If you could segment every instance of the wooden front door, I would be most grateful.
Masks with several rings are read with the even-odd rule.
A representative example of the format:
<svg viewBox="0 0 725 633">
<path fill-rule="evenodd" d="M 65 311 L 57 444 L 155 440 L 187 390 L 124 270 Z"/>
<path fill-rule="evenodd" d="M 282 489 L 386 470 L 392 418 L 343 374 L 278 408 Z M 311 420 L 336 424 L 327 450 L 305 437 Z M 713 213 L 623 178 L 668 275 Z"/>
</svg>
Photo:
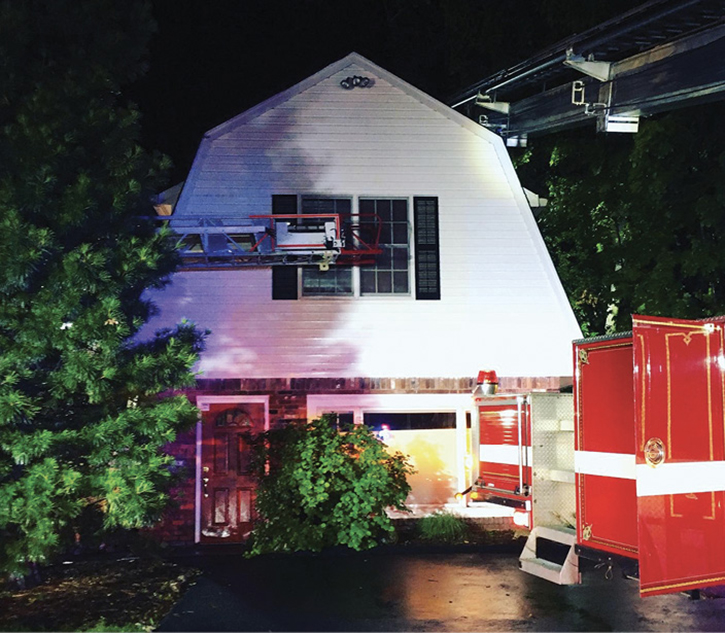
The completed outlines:
<svg viewBox="0 0 725 633">
<path fill-rule="evenodd" d="M 264 431 L 265 415 L 264 403 L 215 403 L 209 405 L 209 410 L 202 413 L 202 483 L 201 542 L 212 543 L 239 542 L 251 532 L 254 519 L 254 500 L 255 482 L 251 469 L 251 450 L 250 441 L 254 435 Z"/>
</svg>

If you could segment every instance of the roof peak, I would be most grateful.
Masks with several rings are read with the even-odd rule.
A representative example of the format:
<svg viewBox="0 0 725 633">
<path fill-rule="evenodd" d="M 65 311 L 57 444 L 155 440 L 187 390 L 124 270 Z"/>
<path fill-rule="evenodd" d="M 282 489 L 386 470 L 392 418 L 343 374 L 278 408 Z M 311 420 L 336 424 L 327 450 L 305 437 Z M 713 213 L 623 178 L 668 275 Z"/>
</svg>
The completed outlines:
<svg viewBox="0 0 725 633">
<path fill-rule="evenodd" d="M 205 133 L 204 138 L 209 139 L 217 138 L 236 126 L 241 125 L 263 114 L 269 110 L 285 102 L 347 67 L 351 65 L 358 65 L 401 90 L 424 105 L 436 111 L 474 133 L 489 140 L 493 138 L 499 138 L 495 134 L 477 124 L 467 117 L 378 65 L 354 50 L 344 57 L 326 66 L 317 72 L 288 88 L 259 103 L 251 108 L 213 128 Z"/>
</svg>

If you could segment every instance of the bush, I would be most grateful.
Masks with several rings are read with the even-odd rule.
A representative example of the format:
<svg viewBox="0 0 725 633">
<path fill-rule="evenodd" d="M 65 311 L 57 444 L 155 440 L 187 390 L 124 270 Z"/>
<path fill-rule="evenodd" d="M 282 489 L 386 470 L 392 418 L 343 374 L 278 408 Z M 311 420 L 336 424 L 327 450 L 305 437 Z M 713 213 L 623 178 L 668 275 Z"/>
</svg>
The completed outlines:
<svg viewBox="0 0 725 633">
<path fill-rule="evenodd" d="M 364 425 L 349 426 L 338 431 L 334 417 L 324 416 L 319 421 L 293 423 L 283 429 L 267 432 L 257 439 L 255 468 L 259 481 L 256 506 L 260 520 L 252 534 L 250 554 L 284 551 L 319 551 L 324 548 L 340 545 L 359 550 L 373 547 L 381 536 L 394 531 L 392 523 L 385 511 L 388 506 L 407 511 L 404 502 L 410 490 L 406 476 L 415 472 L 402 453 L 389 454 L 384 444 Z"/>
<path fill-rule="evenodd" d="M 443 511 L 438 511 L 431 515 L 421 518 L 418 523 L 418 529 L 420 536 L 423 540 L 444 543 L 459 543 L 465 540 L 469 535 L 469 526 L 464 519 L 449 512 Z"/>
</svg>

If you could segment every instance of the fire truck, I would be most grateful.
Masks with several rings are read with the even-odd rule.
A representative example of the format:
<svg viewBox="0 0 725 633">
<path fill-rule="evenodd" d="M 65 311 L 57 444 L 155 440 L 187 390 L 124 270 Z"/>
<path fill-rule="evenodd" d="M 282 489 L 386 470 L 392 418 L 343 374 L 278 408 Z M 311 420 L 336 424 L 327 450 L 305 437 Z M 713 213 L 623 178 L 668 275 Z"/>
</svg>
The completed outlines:
<svg viewBox="0 0 725 633">
<path fill-rule="evenodd" d="M 573 393 L 496 394 L 495 372 L 482 372 L 474 394 L 475 410 L 472 422 L 473 470 L 469 499 L 493 501 L 515 506 L 514 522 L 531 530 L 520 559 L 521 569 L 560 584 L 581 583 L 580 558 L 620 567 L 625 574 L 638 579 L 641 596 L 693 590 L 725 582 L 725 316 L 700 321 L 634 315 L 630 333 L 573 341 Z"/>
</svg>

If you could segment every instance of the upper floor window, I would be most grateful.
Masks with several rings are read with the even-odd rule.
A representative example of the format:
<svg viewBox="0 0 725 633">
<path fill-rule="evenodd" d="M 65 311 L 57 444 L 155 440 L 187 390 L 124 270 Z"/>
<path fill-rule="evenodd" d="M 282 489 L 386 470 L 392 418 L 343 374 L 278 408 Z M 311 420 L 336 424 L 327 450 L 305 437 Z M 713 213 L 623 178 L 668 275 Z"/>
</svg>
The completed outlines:
<svg viewBox="0 0 725 633">
<path fill-rule="evenodd" d="M 317 268 L 308 266 L 302 268 L 302 296 L 348 296 L 353 295 L 353 275 L 351 267 L 335 265 L 326 271 L 321 271 Z M 350 216 L 353 201 L 349 198 L 303 197 L 301 201 L 301 215 L 310 214 L 318 215 L 323 214 L 338 214 L 343 217 Z"/>
<path fill-rule="evenodd" d="M 377 255 L 374 262 L 354 267 L 334 263 L 326 272 L 312 266 L 274 266 L 272 272 L 272 299 L 296 299 L 301 296 L 396 296 L 414 295 L 416 299 L 440 299 L 440 265 L 438 223 L 438 199 L 434 197 L 414 197 L 411 204 L 407 198 L 359 198 L 356 210 L 352 197 L 340 197 L 273 195 L 273 213 L 300 214 L 299 224 L 304 224 L 303 215 L 339 214 L 345 231 L 345 218 L 353 218 L 356 224 L 363 225 L 377 216 L 381 224 L 379 247 L 383 252 Z M 353 232 L 344 236 L 349 240 L 360 239 L 367 241 L 367 236 L 361 237 Z"/>
<path fill-rule="evenodd" d="M 360 199 L 359 210 L 364 222 L 366 216 L 376 214 L 382 223 L 379 247 L 384 251 L 376 257 L 375 263 L 361 266 L 360 273 L 360 295 L 389 294 L 410 294 L 409 265 L 410 257 L 408 203 L 407 199 Z"/>
</svg>

